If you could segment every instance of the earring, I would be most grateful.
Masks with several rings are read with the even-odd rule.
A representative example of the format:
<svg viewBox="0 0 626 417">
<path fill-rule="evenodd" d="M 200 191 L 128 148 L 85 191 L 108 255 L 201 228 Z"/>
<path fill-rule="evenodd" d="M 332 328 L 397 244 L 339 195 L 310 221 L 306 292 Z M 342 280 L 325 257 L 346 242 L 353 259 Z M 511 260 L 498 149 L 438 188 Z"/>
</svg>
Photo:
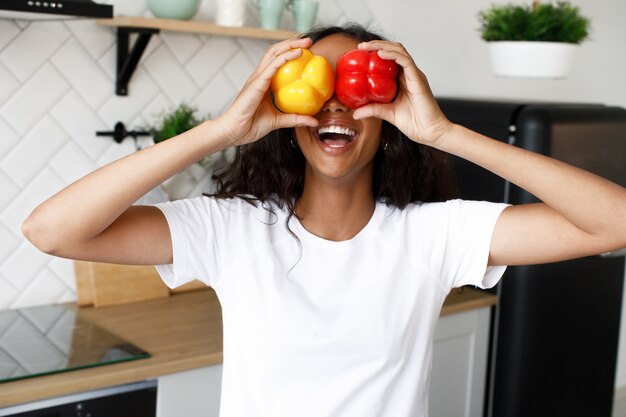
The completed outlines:
<svg viewBox="0 0 626 417">
<path fill-rule="evenodd" d="M 388 143 L 386 140 L 383 142 L 382 149 L 384 152 L 387 151 L 388 147 Z"/>
<path fill-rule="evenodd" d="M 298 145 L 294 138 L 291 138 L 290 141 L 290 146 L 295 149 L 299 148 L 298 147 Z"/>
</svg>

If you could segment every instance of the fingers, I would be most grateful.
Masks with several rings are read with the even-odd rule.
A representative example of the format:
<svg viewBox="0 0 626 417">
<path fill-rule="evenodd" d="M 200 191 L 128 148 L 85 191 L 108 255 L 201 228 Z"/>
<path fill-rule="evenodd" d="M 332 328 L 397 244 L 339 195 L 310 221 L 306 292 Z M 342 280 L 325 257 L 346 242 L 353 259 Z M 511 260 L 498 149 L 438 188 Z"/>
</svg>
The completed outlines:
<svg viewBox="0 0 626 417">
<path fill-rule="evenodd" d="M 297 58 L 302 55 L 302 48 L 296 48 L 287 50 L 276 56 L 265 66 L 258 75 L 257 78 L 267 82 L 268 86 L 272 78 L 279 68 L 289 61 Z"/>
<path fill-rule="evenodd" d="M 387 121 L 393 124 L 394 122 L 394 112 L 391 105 L 387 104 L 373 103 L 374 104 L 369 104 L 359 108 L 354 111 L 353 116 L 354 120 L 366 119 L 364 118 L 375 117 Z"/>
<path fill-rule="evenodd" d="M 319 121 L 315 117 L 311 116 L 292 114 L 278 114 L 276 121 L 276 128 L 285 128 L 301 126 L 304 127 L 316 127 L 319 125 Z"/>
<path fill-rule="evenodd" d="M 266 92 L 272 77 L 280 67 L 290 60 L 298 58 L 302 53 L 302 49 L 310 47 L 312 43 L 311 38 L 300 38 L 296 39 L 290 39 L 276 44 L 269 47 L 253 74 L 248 79 L 245 84 L 244 88 L 256 83 L 255 90 Z"/>
<path fill-rule="evenodd" d="M 292 38 L 275 44 L 268 47 L 257 68 L 256 73 L 261 73 L 275 58 L 279 56 L 285 52 L 293 49 L 308 48 L 312 45 L 312 40 L 309 38 Z"/>
<path fill-rule="evenodd" d="M 410 55 L 403 45 L 399 43 L 384 41 L 372 41 L 368 42 L 359 43 L 358 48 L 367 51 L 378 51 L 378 54 L 382 59 L 393 60 L 402 67 L 405 76 L 409 82 L 424 82 L 426 79 L 423 73 L 419 69 Z"/>
</svg>

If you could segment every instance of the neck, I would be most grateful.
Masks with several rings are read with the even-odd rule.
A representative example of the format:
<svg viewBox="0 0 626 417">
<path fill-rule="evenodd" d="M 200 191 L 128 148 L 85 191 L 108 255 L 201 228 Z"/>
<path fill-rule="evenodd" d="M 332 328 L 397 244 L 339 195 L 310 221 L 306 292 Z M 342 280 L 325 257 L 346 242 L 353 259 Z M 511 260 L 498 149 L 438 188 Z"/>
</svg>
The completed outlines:
<svg viewBox="0 0 626 417">
<path fill-rule="evenodd" d="M 354 182 L 349 184 L 345 183 L 307 180 L 305 175 L 305 184 L 302 195 L 296 202 L 296 212 L 303 226 L 310 232 L 325 239 L 335 241 L 349 240 L 358 234 L 367 224 L 373 215 L 375 207 L 375 201 L 373 196 L 371 179 Z"/>
</svg>

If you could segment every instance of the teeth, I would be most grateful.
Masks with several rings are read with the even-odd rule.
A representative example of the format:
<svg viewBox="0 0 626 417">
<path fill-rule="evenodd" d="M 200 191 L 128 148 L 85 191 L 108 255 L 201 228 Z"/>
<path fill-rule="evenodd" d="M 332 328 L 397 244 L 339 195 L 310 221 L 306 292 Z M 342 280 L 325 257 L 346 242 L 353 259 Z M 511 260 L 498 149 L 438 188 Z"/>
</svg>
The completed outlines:
<svg viewBox="0 0 626 417">
<path fill-rule="evenodd" d="M 344 134 L 342 135 L 354 136 L 356 135 L 356 131 L 352 129 L 338 126 L 328 126 L 318 129 L 318 134 L 321 135 L 327 133 Z"/>
</svg>

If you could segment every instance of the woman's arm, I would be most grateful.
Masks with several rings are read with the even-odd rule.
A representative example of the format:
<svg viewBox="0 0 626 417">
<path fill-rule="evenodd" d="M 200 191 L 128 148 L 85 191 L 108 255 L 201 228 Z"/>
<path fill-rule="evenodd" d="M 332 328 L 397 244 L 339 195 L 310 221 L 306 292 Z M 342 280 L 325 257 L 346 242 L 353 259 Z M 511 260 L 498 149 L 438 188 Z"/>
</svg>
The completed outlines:
<svg viewBox="0 0 626 417">
<path fill-rule="evenodd" d="M 33 211 L 23 224 L 23 233 L 38 249 L 53 255 L 76 259 L 132 264 L 161 264 L 172 262 L 172 248 L 168 225 L 159 209 L 147 206 L 130 206 L 139 198 L 164 181 L 205 156 L 225 148 L 255 141 L 277 128 L 309 125 L 316 126 L 318 122 L 314 117 L 280 113 L 274 108 L 268 91 L 272 75 L 286 62 L 301 55 L 301 48 L 310 47 L 311 39 L 290 39 L 270 47 L 234 102 L 224 114 L 176 137 L 147 148 L 107 165 L 80 179 L 44 202 Z"/>
<path fill-rule="evenodd" d="M 489 264 L 504 265 L 529 264 L 551 262 L 607 252 L 626 247 L 626 189 L 590 173 L 551 158 L 491 139 L 458 125 L 453 125 L 437 141 L 435 147 L 475 163 L 533 194 L 544 203 L 513 206 L 505 209 L 497 222 L 492 239 Z"/>
<path fill-rule="evenodd" d="M 125 263 L 164 263 L 171 260 L 171 247 L 168 228 L 164 217 L 156 207 L 130 206 L 139 198 L 165 180 L 201 158 L 229 146 L 218 121 L 209 121 L 176 137 L 144 149 L 105 166 L 80 179 L 39 205 L 23 223 L 23 234 L 40 250 L 53 255 L 70 258 Z"/>
<path fill-rule="evenodd" d="M 354 118 L 377 116 L 392 123 L 414 141 L 443 150 L 479 165 L 535 195 L 544 203 L 513 206 L 505 209 L 498 220 L 492 238 L 489 263 L 493 265 L 510 265 L 552 262 L 611 251 L 626 247 L 626 189 L 592 174 L 545 156 L 493 140 L 449 121 L 438 107 L 424 74 L 419 70 L 402 44 L 378 41 L 359 44 L 360 49 L 377 51 L 382 58 L 395 60 L 402 68 L 398 95 L 393 103 L 367 105 L 355 111 Z"/>
</svg>

